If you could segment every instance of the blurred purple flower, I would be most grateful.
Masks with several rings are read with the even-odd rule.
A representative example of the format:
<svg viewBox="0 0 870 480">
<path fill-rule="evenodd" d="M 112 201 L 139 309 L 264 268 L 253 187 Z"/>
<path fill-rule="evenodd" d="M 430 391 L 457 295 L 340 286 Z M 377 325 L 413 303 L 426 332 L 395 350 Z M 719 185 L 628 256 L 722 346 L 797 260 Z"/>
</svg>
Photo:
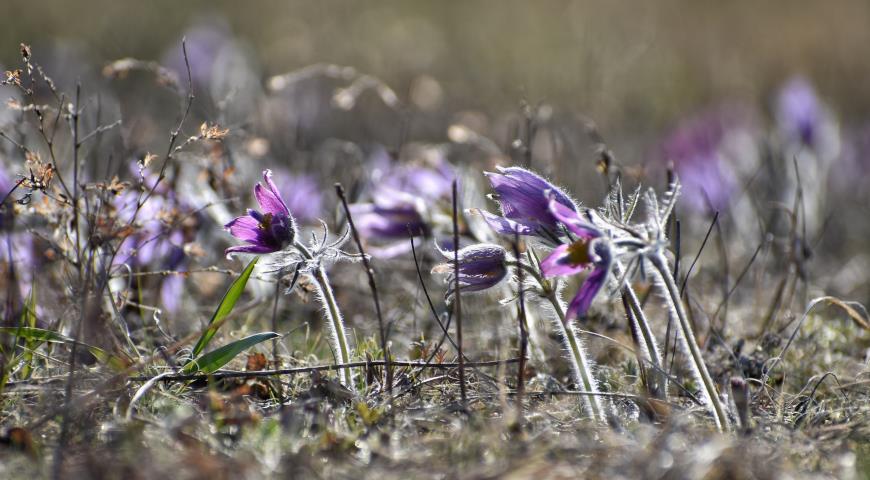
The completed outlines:
<svg viewBox="0 0 870 480">
<path fill-rule="evenodd" d="M 374 179 L 376 183 L 371 203 L 359 203 L 350 205 L 350 211 L 359 234 L 368 241 L 392 243 L 371 249 L 371 253 L 386 259 L 406 252 L 410 249 L 409 235 L 416 237 L 432 235 L 434 229 L 433 220 L 439 208 L 439 201 L 445 208 L 449 202 L 454 174 L 453 170 L 443 157 L 439 155 L 431 159 L 431 165 L 425 166 L 410 163 L 397 165 L 391 161 L 387 155 L 383 154 L 375 158 L 373 170 L 383 172 Z"/>
<path fill-rule="evenodd" d="M 578 238 L 570 243 L 559 245 L 541 262 L 541 270 L 544 277 L 570 276 L 591 268 L 592 271 L 582 284 L 570 303 L 566 312 L 565 322 L 585 316 L 594 298 L 606 282 L 612 258 L 607 244 L 598 240 L 602 235 L 595 227 L 584 219 L 576 212 L 566 207 L 554 199 L 549 204 L 551 214 L 569 229 Z"/>
<path fill-rule="evenodd" d="M 429 200 L 436 200 L 450 197 L 454 173 L 452 168 L 443 157 L 439 156 L 432 166 L 423 166 L 412 164 L 405 164 L 394 166 L 381 178 L 381 186 L 387 189 L 402 192 L 409 192 L 415 196 Z"/>
<path fill-rule="evenodd" d="M 354 204 L 349 206 L 357 230 L 362 237 L 369 239 L 388 240 L 407 239 L 409 235 L 416 236 L 423 236 L 429 234 L 429 228 L 423 218 L 416 198 L 403 192 L 385 190 L 380 193 L 373 203 Z"/>
<path fill-rule="evenodd" d="M 140 192 L 134 189 L 127 189 L 113 199 L 113 204 L 117 210 L 117 217 L 120 222 L 129 224 L 135 220 L 141 226 L 135 233 L 126 237 L 119 247 L 113 263 L 117 265 L 126 263 L 132 267 L 143 266 L 151 263 L 155 260 L 165 258 L 174 246 L 166 233 L 161 217 L 161 213 L 172 209 L 172 202 L 165 197 L 157 194 L 153 195 L 141 207 L 136 215 L 137 204 L 140 200 Z"/>
<path fill-rule="evenodd" d="M 573 201 L 560 189 L 533 172 L 519 167 L 497 167 L 498 172 L 485 172 L 495 192 L 495 198 L 498 202 L 503 216 L 500 217 L 483 211 L 481 213 L 490 226 L 498 232 L 504 234 L 539 235 L 546 232 L 559 237 L 558 220 L 551 213 L 549 207 L 549 198 L 553 197 L 554 201 L 575 212 L 577 208 Z"/>
<path fill-rule="evenodd" d="M 295 219 L 301 221 L 314 221 L 322 216 L 323 196 L 319 185 L 315 177 L 311 175 L 295 175 L 282 170 L 275 170 L 274 175 L 274 183 L 282 194 L 288 209 L 292 212 Z"/>
<path fill-rule="evenodd" d="M 16 278 L 21 295 L 26 295 L 31 287 L 35 272 L 38 268 L 38 258 L 35 253 L 33 236 L 28 231 L 15 231 L 15 194 L 13 193 L 0 208 L 0 262 L 10 263 L 13 267 L 18 278 Z M 0 168 L 0 200 L 10 193 L 16 182 L 11 179 L 4 169 Z"/>
<path fill-rule="evenodd" d="M 823 107 L 816 94 L 814 89 L 807 79 L 800 77 L 794 77 L 785 84 L 779 92 L 776 104 L 776 116 L 779 124 L 788 141 L 798 142 L 810 147 L 816 147 L 820 128 L 825 116 Z"/>
<path fill-rule="evenodd" d="M 113 260 L 114 265 L 126 264 L 134 269 L 148 266 L 168 271 L 178 271 L 183 269 L 188 260 L 184 247 L 191 232 L 187 232 L 184 226 L 172 224 L 169 219 L 177 217 L 178 211 L 187 209 L 166 182 L 157 183 L 158 174 L 151 172 L 134 161 L 130 166 L 130 170 L 141 182 L 141 190 L 137 188 L 128 188 L 112 199 L 112 204 L 116 210 L 117 220 L 121 223 L 132 224 L 135 220 L 136 230 L 122 241 Z M 183 277 L 174 274 L 161 279 L 159 292 L 162 305 L 165 311 L 176 312 L 180 307 L 180 302 L 183 295 Z M 137 209 L 138 203 L 144 198 L 140 192 L 153 190 L 154 194 Z M 195 216 L 188 216 L 190 220 Z"/>
<path fill-rule="evenodd" d="M 725 151 L 725 144 L 729 136 L 746 127 L 748 114 L 739 108 L 720 107 L 708 110 L 685 120 L 665 139 L 662 149 L 665 160 L 672 162 L 681 182 L 683 195 L 690 207 L 698 211 L 717 210 L 725 210 L 737 188 L 737 183 L 734 172 L 734 166 L 729 164 Z"/>
<path fill-rule="evenodd" d="M 264 170 L 263 176 L 266 187 L 259 183 L 254 187 L 254 195 L 264 213 L 252 209 L 248 209 L 248 215 L 238 217 L 225 225 L 226 229 L 235 237 L 249 244 L 227 248 L 225 252 L 228 256 L 234 253 L 249 253 L 262 254 L 280 251 L 293 242 L 295 235 L 295 223 L 289 210 L 272 179 L 272 174 L 270 170 Z"/>
<path fill-rule="evenodd" d="M 184 35 L 187 54 L 192 80 L 200 85 L 208 84 L 213 74 L 213 68 L 218 55 L 223 47 L 233 39 L 226 21 L 210 19 L 199 23 L 188 29 Z M 182 83 L 186 83 L 186 76 L 187 68 L 185 64 L 182 46 L 180 41 L 163 56 L 163 64 L 177 73 Z"/>
<path fill-rule="evenodd" d="M 506 277 L 508 272 L 506 264 L 507 255 L 505 249 L 499 245 L 482 243 L 465 247 L 456 252 L 458 256 L 458 274 L 460 292 L 475 292 L 484 290 L 495 286 Z M 438 249 L 448 262 L 433 267 L 432 273 L 448 273 L 447 282 L 448 286 L 447 297 L 451 297 L 455 294 L 456 288 L 454 258 L 454 252 Z"/>
<path fill-rule="evenodd" d="M 177 312 L 180 308 L 184 290 L 183 288 L 184 278 L 181 274 L 174 274 L 166 277 L 162 280 L 160 287 L 160 294 L 161 304 L 166 311 L 173 312 Z M 181 232 L 174 232 L 172 240 L 174 244 L 165 262 L 164 269 L 168 271 L 180 271 L 187 262 L 187 256 L 182 247 L 177 246 L 176 242 L 181 243 Z"/>
</svg>

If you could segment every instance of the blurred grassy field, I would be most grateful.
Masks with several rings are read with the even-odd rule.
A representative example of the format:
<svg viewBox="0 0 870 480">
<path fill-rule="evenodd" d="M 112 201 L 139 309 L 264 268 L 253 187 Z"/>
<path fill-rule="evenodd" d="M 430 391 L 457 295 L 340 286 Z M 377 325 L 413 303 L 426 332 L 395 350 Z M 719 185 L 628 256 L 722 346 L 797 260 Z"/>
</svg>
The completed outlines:
<svg viewBox="0 0 870 480">
<path fill-rule="evenodd" d="M 763 100 L 785 78 L 796 73 L 807 74 L 846 120 L 864 118 L 870 109 L 870 94 L 861 80 L 870 76 L 866 47 L 870 44 L 870 1 L 810 2 L 806 1 L 722 2 L 675 0 L 655 2 L 566 1 L 562 0 L 443 2 L 262 1 L 258 2 L 154 0 L 150 2 L 26 0 L 4 0 L 0 32 L 0 63 L 16 63 L 18 42 L 33 42 L 35 49 L 55 41 L 81 50 L 88 60 L 98 64 L 117 57 L 159 58 L 163 51 L 179 41 L 185 27 L 207 15 L 225 18 L 237 36 L 247 42 L 266 76 L 318 62 L 348 64 L 380 77 L 403 93 L 417 75 L 425 73 L 441 81 L 451 105 L 495 111 L 515 109 L 519 100 L 545 101 L 587 113 L 604 126 L 625 132 L 640 131 L 671 122 L 677 115 L 717 99 L 737 97 L 753 101 Z"/>
</svg>

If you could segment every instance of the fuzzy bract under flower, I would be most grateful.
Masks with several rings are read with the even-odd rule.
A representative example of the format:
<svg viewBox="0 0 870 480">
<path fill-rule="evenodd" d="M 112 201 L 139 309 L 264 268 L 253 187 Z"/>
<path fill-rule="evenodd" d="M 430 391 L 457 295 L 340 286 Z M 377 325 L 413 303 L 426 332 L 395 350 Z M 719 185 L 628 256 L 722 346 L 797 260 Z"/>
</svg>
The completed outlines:
<svg viewBox="0 0 870 480">
<path fill-rule="evenodd" d="M 576 212 L 577 206 L 563 191 L 538 175 L 528 170 L 518 167 L 498 167 L 496 172 L 485 172 L 493 188 L 502 213 L 501 217 L 484 212 L 481 212 L 486 220 L 497 232 L 505 234 L 536 235 L 546 232 L 559 236 L 558 219 L 550 212 L 548 199 L 552 198 L 567 209 Z"/>
<path fill-rule="evenodd" d="M 459 287 L 462 292 L 472 292 L 481 291 L 495 286 L 507 276 L 508 270 L 506 265 L 507 255 L 506 250 L 499 245 L 483 243 L 461 248 L 458 252 L 458 273 Z M 448 273 L 447 281 L 448 285 L 447 297 L 452 296 L 455 292 L 456 269 L 453 261 L 455 252 L 439 250 L 448 261 L 433 268 L 433 273 Z"/>
<path fill-rule="evenodd" d="M 568 306 L 565 320 L 570 321 L 585 315 L 595 297 L 606 282 L 612 260 L 608 244 L 601 238 L 602 234 L 591 224 L 574 211 L 567 208 L 554 200 L 550 200 L 550 212 L 578 238 L 574 241 L 557 246 L 541 263 L 541 271 L 545 277 L 568 276 L 576 274 L 588 269 L 592 270 Z"/>
<path fill-rule="evenodd" d="M 263 212 L 249 209 L 247 215 L 238 217 L 225 225 L 226 229 L 235 237 L 247 242 L 247 244 L 228 248 L 225 253 L 229 256 L 234 253 L 247 253 L 262 254 L 276 252 L 282 250 L 293 242 L 295 235 L 295 226 L 293 218 L 272 179 L 272 174 L 270 170 L 266 170 L 263 175 L 265 187 L 259 183 L 254 187 L 254 194 Z"/>
</svg>

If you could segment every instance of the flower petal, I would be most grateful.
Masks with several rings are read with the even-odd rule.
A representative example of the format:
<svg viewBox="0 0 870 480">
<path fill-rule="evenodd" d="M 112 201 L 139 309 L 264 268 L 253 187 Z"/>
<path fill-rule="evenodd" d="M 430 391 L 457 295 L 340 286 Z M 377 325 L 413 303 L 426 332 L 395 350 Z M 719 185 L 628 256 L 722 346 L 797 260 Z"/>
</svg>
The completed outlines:
<svg viewBox="0 0 870 480">
<path fill-rule="evenodd" d="M 183 290 L 184 277 L 180 275 L 170 275 L 169 277 L 165 278 L 161 284 L 160 289 L 161 304 L 166 311 L 173 313 L 177 312 L 181 305 Z"/>
<path fill-rule="evenodd" d="M 553 216 L 566 226 L 572 232 L 582 238 L 590 239 L 599 237 L 601 234 L 598 229 L 580 216 L 577 212 L 570 209 L 558 201 L 558 198 L 551 196 L 549 203 L 549 209 Z"/>
<path fill-rule="evenodd" d="M 593 300 L 604 284 L 609 270 L 605 267 L 597 267 L 585 280 L 572 300 L 569 305 L 566 314 L 566 322 L 585 316 Z"/>
<path fill-rule="evenodd" d="M 573 275 L 586 269 L 590 264 L 575 264 L 571 262 L 570 244 L 562 244 L 555 248 L 540 264 L 541 270 L 545 278 L 550 278 L 556 276 L 564 276 Z"/>
<path fill-rule="evenodd" d="M 511 235 L 515 234 L 524 235 L 530 235 L 534 234 L 534 229 L 526 225 L 521 224 L 501 216 L 498 216 L 482 210 L 477 210 L 491 228 L 498 233 Z"/>
<path fill-rule="evenodd" d="M 252 244 L 248 245 L 233 246 L 225 250 L 226 257 L 228 258 L 235 254 L 241 253 L 260 254 L 271 253 L 277 251 L 270 247 L 263 245 L 257 245 Z"/>
<path fill-rule="evenodd" d="M 264 170 L 264 180 L 268 188 L 263 187 L 259 182 L 255 187 L 253 191 L 258 202 L 265 213 L 282 214 L 289 217 L 291 215 L 278 190 L 271 178 L 272 175 L 271 170 Z"/>
<path fill-rule="evenodd" d="M 261 231 L 259 222 L 254 218 L 250 216 L 239 216 L 228 223 L 223 227 L 227 230 L 235 237 L 245 241 L 256 241 L 259 237 Z"/>
</svg>

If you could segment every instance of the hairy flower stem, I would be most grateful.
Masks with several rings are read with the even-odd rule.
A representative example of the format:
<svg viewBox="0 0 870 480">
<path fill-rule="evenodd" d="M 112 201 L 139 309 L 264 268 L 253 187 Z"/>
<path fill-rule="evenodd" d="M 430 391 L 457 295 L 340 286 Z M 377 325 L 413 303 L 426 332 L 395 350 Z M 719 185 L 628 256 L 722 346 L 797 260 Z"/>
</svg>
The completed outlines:
<svg viewBox="0 0 870 480">
<path fill-rule="evenodd" d="M 679 290 L 671 272 L 668 268 L 665 259 L 659 252 L 648 257 L 650 261 L 659 274 L 667 293 L 665 297 L 672 314 L 677 318 L 682 340 L 691 360 L 690 364 L 695 375 L 701 381 L 703 394 L 713 414 L 717 427 L 721 431 L 729 431 L 729 423 L 723 406 L 719 398 L 718 393 L 705 365 L 700 349 L 697 343 L 680 296 Z"/>
<path fill-rule="evenodd" d="M 327 324 L 331 327 L 334 351 L 338 354 L 338 363 L 347 364 L 351 363 L 350 352 L 343 322 L 343 317 L 336 301 L 325 271 L 322 266 L 317 266 L 316 270 L 310 275 L 316 286 L 319 296 L 324 308 Z M 351 390 L 355 392 L 352 369 L 344 367 L 341 371 L 342 383 Z M 302 245 L 297 242 L 295 246 L 308 260 L 313 258 L 310 252 Z"/>
<path fill-rule="evenodd" d="M 554 289 L 548 281 L 544 279 L 540 272 L 528 265 L 516 260 L 505 261 L 506 265 L 519 268 L 534 278 L 545 293 L 546 298 L 550 301 L 558 317 L 558 321 L 554 322 L 568 349 L 572 366 L 572 371 L 578 384 L 582 385 L 583 389 L 591 394 L 586 399 L 587 413 L 598 421 L 605 420 L 597 393 L 599 393 L 596 382 L 591 372 L 592 365 L 586 354 L 574 328 L 566 323 L 565 310 Z"/>
<path fill-rule="evenodd" d="M 584 391 L 589 392 L 589 396 L 585 397 L 588 414 L 598 421 L 604 421 L 603 411 L 599 401 L 597 384 L 591 372 L 591 362 L 587 357 L 581 342 L 577 336 L 573 326 L 567 324 L 565 320 L 565 311 L 554 291 L 550 291 L 548 298 L 552 304 L 558 316 L 557 327 L 568 348 L 576 381 L 583 386 Z"/>
<path fill-rule="evenodd" d="M 640 331 L 643 341 L 642 350 L 646 358 L 653 366 L 659 369 L 653 374 L 656 379 L 655 386 L 666 398 L 667 394 L 667 378 L 661 374 L 661 368 L 663 364 L 660 351 L 649 323 L 642 308 L 636 293 L 628 281 L 624 279 L 622 287 L 622 291 L 625 296 L 630 312 L 626 312 L 628 318 L 635 323 L 636 330 Z M 620 264 L 616 264 L 614 271 L 615 277 L 621 277 L 622 273 L 622 268 Z"/>
</svg>

